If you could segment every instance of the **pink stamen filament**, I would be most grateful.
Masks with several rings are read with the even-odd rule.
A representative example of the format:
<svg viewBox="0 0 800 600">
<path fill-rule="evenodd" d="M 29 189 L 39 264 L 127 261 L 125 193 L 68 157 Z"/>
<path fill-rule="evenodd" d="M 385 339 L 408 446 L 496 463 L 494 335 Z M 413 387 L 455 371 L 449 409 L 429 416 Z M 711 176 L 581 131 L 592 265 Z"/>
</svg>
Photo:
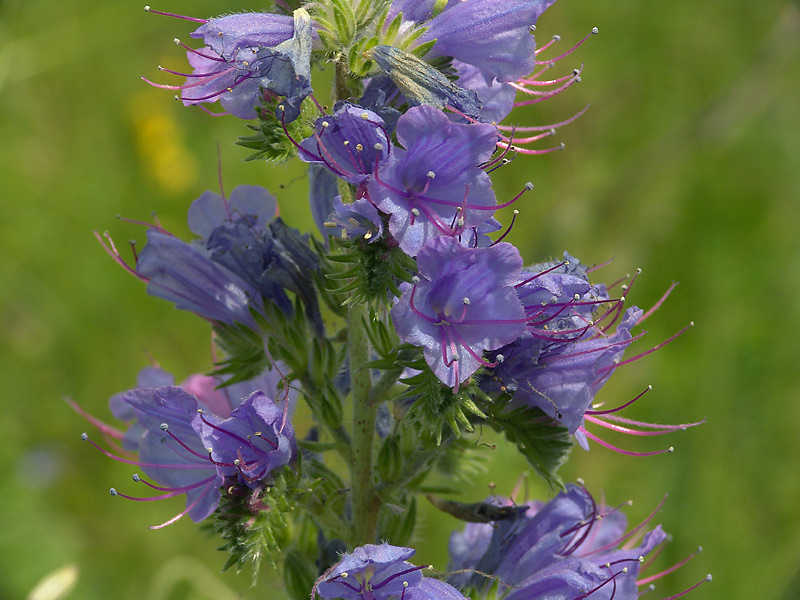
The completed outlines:
<svg viewBox="0 0 800 600">
<path fill-rule="evenodd" d="M 709 582 L 712 580 L 710 573 L 703 579 L 689 588 L 679 593 L 662 600 L 675 600 L 687 594 L 695 589 L 704 583 Z"/>
<path fill-rule="evenodd" d="M 637 581 L 637 586 L 647 585 L 665 576 L 670 574 L 683 566 L 692 560 L 698 553 L 702 551 L 702 548 L 700 548 L 676 564 L 659 573 Z"/>
<path fill-rule="evenodd" d="M 598 415 L 608 415 L 620 411 L 634 403 L 646 394 L 647 392 L 652 390 L 652 386 L 648 386 L 648 387 L 635 397 L 631 400 L 619 406 L 612 409 L 598 410 L 587 410 L 584 414 L 593 416 Z"/>
<path fill-rule="evenodd" d="M 593 30 L 582 39 L 569 50 L 554 58 L 544 61 L 536 61 L 536 65 L 543 65 L 552 64 L 559 61 L 573 53 L 578 48 L 593 35 L 597 32 Z M 552 41 L 545 46 L 540 49 L 543 50 L 552 43 Z"/>
<path fill-rule="evenodd" d="M 198 105 L 193 105 L 204 112 L 208 115 L 212 117 L 219 117 L 232 114 L 226 111 L 222 112 L 214 112 L 205 106 L 201 104 L 196 104 Z"/>
<path fill-rule="evenodd" d="M 519 211 L 514 209 L 513 213 L 512 220 L 505 232 L 499 236 L 497 240 L 492 243 L 491 246 L 501 243 L 505 238 L 511 231 L 515 223 Z M 476 238 L 476 244 L 477 242 L 477 231 L 475 232 Z"/>
<path fill-rule="evenodd" d="M 582 555 L 583 558 L 598 553 L 603 552 L 609 549 L 617 547 L 625 541 L 629 539 L 648 524 L 662 508 L 667 496 L 665 494 L 652 512 L 641 522 L 629 532 L 618 539 L 614 540 L 603 546 L 592 551 Z"/>
<path fill-rule="evenodd" d="M 64 401 L 74 410 L 91 424 L 95 426 L 103 435 L 117 439 L 121 439 L 124 437 L 124 433 L 120 430 L 103 422 L 89 413 L 79 405 L 71 397 L 63 397 Z"/>
<path fill-rule="evenodd" d="M 185 515 L 201 501 L 212 488 L 215 478 L 212 478 L 204 489 L 192 503 L 185 508 L 185 510 L 165 522 L 158 525 L 150 526 L 149 529 L 153 529 L 155 530 L 163 528 L 176 522 Z"/>
<path fill-rule="evenodd" d="M 249 79 L 252 78 L 250 74 L 236 79 L 232 85 L 228 87 L 213 93 L 206 96 L 194 98 L 184 97 L 182 99 L 189 102 L 198 102 L 213 99 L 227 92 L 232 92 L 237 87 Z M 195 87 L 193 85 L 186 87 Z"/>
<path fill-rule="evenodd" d="M 177 45 L 192 53 L 204 58 L 215 61 L 228 63 L 229 61 L 219 55 L 215 56 L 202 53 L 200 50 L 206 49 L 208 47 L 204 47 L 199 50 L 190 47 L 184 44 L 178 40 Z M 207 49 L 211 50 L 210 48 Z"/>
<path fill-rule="evenodd" d="M 623 455 L 640 457 L 651 456 L 672 452 L 673 451 L 672 447 L 665 449 L 649 452 L 637 452 L 625 450 L 615 446 L 601 439 L 587 430 L 582 425 L 579 429 L 588 437 L 600 445 L 608 449 Z"/>
<path fill-rule="evenodd" d="M 619 367 L 632 362 L 650 354 L 661 348 L 672 341 L 673 341 L 695 324 L 692 322 L 675 334 L 663 342 L 648 350 L 636 356 L 621 362 L 611 367 L 607 367 L 603 370 Z M 636 339 L 642 335 L 640 334 L 633 339 Z"/>
<path fill-rule="evenodd" d="M 563 261 L 543 271 L 537 273 L 525 280 L 517 284 L 515 284 L 515 288 L 518 288 L 527 284 L 542 276 L 551 272 L 559 268 L 568 264 L 568 261 Z"/>
<path fill-rule="evenodd" d="M 610 343 L 605 346 L 567 354 L 560 354 L 547 359 L 548 362 L 552 362 L 569 359 L 605 351 L 611 348 L 621 346 L 626 346 L 635 341 L 644 334 L 639 334 L 631 339 L 618 342 Z M 604 375 L 607 371 L 611 371 L 618 365 L 613 365 L 607 368 L 598 370 L 598 376 Z"/>
<path fill-rule="evenodd" d="M 573 599 L 574 600 L 582 600 L 593 594 L 605 586 L 609 583 L 613 583 L 613 588 L 610 596 L 610 600 L 614 598 L 616 591 L 616 577 L 626 572 L 625 570 L 621 570 L 616 573 L 611 572 L 610 566 L 608 567 L 610 574 L 609 578 L 604 581 L 598 585 L 594 588 L 584 594 Z"/>
<path fill-rule="evenodd" d="M 498 125 L 498 129 L 505 131 L 513 131 L 528 132 L 543 131 L 551 129 L 556 129 L 569 124 L 576 120 L 588 110 L 589 105 L 586 105 L 583 109 L 571 117 L 563 121 L 548 125 L 519 127 Z"/>
<path fill-rule="evenodd" d="M 673 282 L 659 300 L 645 313 L 640 318 L 637 322 L 637 326 L 643 322 L 653 313 L 659 308 L 678 284 L 678 282 Z"/>
<path fill-rule="evenodd" d="M 98 232 L 94 230 L 94 234 L 96 238 L 106 252 L 115 262 L 121 266 L 128 272 L 139 279 L 145 282 L 149 282 L 149 278 L 143 276 L 137 272 L 134 268 L 130 266 L 122 259 L 113 242 L 113 241 L 108 232 L 104 232 L 104 236 L 108 242 L 108 247 Z"/>
<path fill-rule="evenodd" d="M 145 11 L 148 12 L 161 15 L 180 19 L 200 23 L 207 23 L 211 20 L 208 19 L 194 18 L 186 16 L 170 13 L 152 10 L 149 6 L 145 6 Z"/>
<path fill-rule="evenodd" d="M 655 436 L 667 434 L 686 427 L 684 426 L 665 426 L 643 423 L 640 426 L 654 429 L 650 431 L 643 431 L 638 429 L 634 429 L 610 423 L 594 416 L 589 415 L 585 415 L 586 420 L 612 431 L 638 436 Z M 691 425 L 698 425 L 698 422 Z"/>
<path fill-rule="evenodd" d="M 460 202 L 443 200 L 426 196 L 422 194 L 396 188 L 381 180 L 376 167 L 375 174 L 375 179 L 381 185 L 411 202 L 415 202 L 420 200 L 432 204 L 436 204 L 456 208 L 460 207 L 466 210 L 477 210 L 494 211 L 504 207 L 509 206 L 519 198 L 526 189 L 509 202 L 499 205 L 492 205 L 490 206 L 469 204 L 464 201 Z M 427 190 L 430 179 L 426 184 L 423 192 Z M 418 208 L 422 209 L 424 205 L 420 205 Z"/>
<path fill-rule="evenodd" d="M 556 42 L 561 40 L 560 36 L 556 35 L 551 38 L 547 43 L 540 47 L 535 50 L 535 54 L 537 55 L 546 50 Z"/>
<path fill-rule="evenodd" d="M 414 314 L 433 324 L 440 324 L 442 319 L 432 317 L 417 309 L 415 305 L 414 300 L 417 288 L 417 284 L 413 285 L 409 300 L 411 309 Z"/>
<path fill-rule="evenodd" d="M 134 466 L 170 469 L 170 468 L 179 469 L 209 469 L 208 464 L 191 464 L 147 463 L 124 458 L 116 455 L 108 451 L 94 442 L 90 437 L 81 437 L 104 455 L 113 460 Z M 208 457 L 201 457 L 206 461 Z"/>
<path fill-rule="evenodd" d="M 698 426 L 707 422 L 705 418 L 697 422 L 673 425 L 655 424 L 638 421 L 622 417 L 618 415 L 606 415 L 605 419 L 641 427 L 652 428 L 661 428 L 666 429 L 668 428 L 672 431 L 684 430 L 690 427 Z"/>
<path fill-rule="evenodd" d="M 456 328 L 452 328 L 452 335 L 457 339 L 460 344 L 468 353 L 471 356 L 482 365 L 488 367 L 493 367 L 497 366 L 500 362 L 491 362 L 487 361 L 476 353 L 463 339 L 459 333 Z"/>
<path fill-rule="evenodd" d="M 518 153 L 528 155 L 540 155 L 562 150 L 564 147 L 563 143 L 558 146 L 552 147 L 547 149 L 535 150 L 513 146 L 513 150 Z M 501 142 L 503 141 L 497 143 L 497 146 L 502 148 L 507 147 L 512 147 L 506 142 Z"/>
<path fill-rule="evenodd" d="M 533 105 L 553 97 L 559 94 L 581 80 L 579 76 L 573 76 L 565 83 L 559 87 L 545 92 L 529 91 L 528 94 L 537 96 L 538 97 L 528 100 L 514 102 L 514 107 L 520 107 Z"/>
<path fill-rule="evenodd" d="M 517 144 L 523 144 L 532 143 L 541 139 L 554 136 L 556 133 L 556 129 L 551 129 L 537 135 L 524 138 L 514 138 L 506 136 L 501 136 L 501 139 L 505 142 Z"/>
</svg>

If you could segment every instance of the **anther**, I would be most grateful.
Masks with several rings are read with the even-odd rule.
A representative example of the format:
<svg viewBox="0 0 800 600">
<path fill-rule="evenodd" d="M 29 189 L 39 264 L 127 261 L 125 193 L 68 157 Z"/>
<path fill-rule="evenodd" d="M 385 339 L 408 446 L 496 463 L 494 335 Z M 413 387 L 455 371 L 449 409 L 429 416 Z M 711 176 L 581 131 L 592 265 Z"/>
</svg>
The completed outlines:
<svg viewBox="0 0 800 600">
<path fill-rule="evenodd" d="M 145 5 L 144 8 L 145 12 L 149 12 L 151 8 L 149 5 Z"/>
<path fill-rule="evenodd" d="M 675 447 L 671 446 L 668 448 L 668 452 L 670 453 L 674 452 L 674 448 Z"/>
<path fill-rule="evenodd" d="M 527 191 L 532 191 L 534 188 L 534 184 L 531 182 L 529 181 L 525 183 L 525 186 L 524 186 Z"/>
<path fill-rule="evenodd" d="M 553 36 L 553 40 L 555 41 L 559 41 L 561 40 L 561 36 L 556 34 L 556 35 Z"/>
<path fill-rule="evenodd" d="M 349 146 L 350 142 L 349 140 L 345 140 L 343 143 L 344 146 Z"/>
<path fill-rule="evenodd" d="M 373 149 L 377 151 L 379 151 L 383 150 L 383 145 L 380 143 L 376 143 L 373 145 Z"/>
<path fill-rule="evenodd" d="M 592 28 L 591 33 L 594 35 L 598 34 L 599 32 L 598 26 L 597 28 L 596 26 Z"/>
<path fill-rule="evenodd" d="M 415 285 L 420 283 L 420 278 L 416 275 L 412 277 L 411 282 Z"/>
<path fill-rule="evenodd" d="M 529 31 L 530 33 L 534 33 L 536 30 L 536 25 L 533 24 L 529 26 Z"/>
<path fill-rule="evenodd" d="M 109 492 L 111 496 L 116 496 L 118 495 L 116 489 L 112 487 L 112 488 L 109 489 Z"/>
<path fill-rule="evenodd" d="M 140 482 L 141 480 L 140 476 L 136 473 L 135 472 L 132 476 L 133 481 L 136 482 Z"/>
<path fill-rule="evenodd" d="M 495 360 L 499 363 L 500 363 L 504 362 L 505 358 L 503 354 L 498 354 Z"/>
<path fill-rule="evenodd" d="M 462 302 L 464 305 L 468 305 L 470 304 L 470 300 L 468 297 L 464 297 L 462 300 Z"/>
<path fill-rule="evenodd" d="M 173 39 L 173 43 L 177 45 L 180 45 L 181 43 L 180 39 L 176 37 L 176 38 Z"/>
<path fill-rule="evenodd" d="M 167 431 L 168 429 L 168 424 L 166 423 L 161 423 L 160 425 L 160 429 L 163 431 Z"/>
<path fill-rule="evenodd" d="M 321 124 L 323 128 L 325 128 L 329 127 L 330 123 L 327 121 L 323 121 Z"/>
<path fill-rule="evenodd" d="M 364 148 L 363 145 L 364 144 L 358 143 L 356 145 L 356 150 L 359 152 L 363 151 Z"/>
<path fill-rule="evenodd" d="M 410 212 L 416 217 L 420 216 L 421 213 L 420 212 L 418 208 L 412 208 Z"/>
<path fill-rule="evenodd" d="M 368 120 L 369 118 L 369 116 L 367 112 L 362 112 L 360 116 L 363 120 Z"/>
<path fill-rule="evenodd" d="M 435 179 L 436 175 L 434 171 L 431 170 L 427 172 L 426 176 L 430 179 Z"/>
<path fill-rule="evenodd" d="M 84 432 L 84 433 L 80 434 L 82 435 L 80 436 L 82 441 L 87 441 L 88 439 L 88 434 Z"/>
</svg>

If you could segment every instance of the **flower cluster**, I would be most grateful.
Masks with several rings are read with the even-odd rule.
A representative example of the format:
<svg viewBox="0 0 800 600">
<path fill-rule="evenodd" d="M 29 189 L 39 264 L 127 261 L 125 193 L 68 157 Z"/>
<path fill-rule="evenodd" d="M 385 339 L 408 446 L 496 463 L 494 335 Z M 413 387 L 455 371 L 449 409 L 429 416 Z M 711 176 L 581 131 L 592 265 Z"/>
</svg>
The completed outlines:
<svg viewBox="0 0 800 600">
<path fill-rule="evenodd" d="M 617 416 L 622 407 L 601 410 L 594 397 L 616 369 L 653 351 L 626 356 L 642 323 L 662 302 L 646 312 L 625 302 L 634 280 L 608 285 L 590 282 L 590 269 L 572 256 L 528 266 L 507 237 L 497 213 L 534 189 L 529 182 L 513 198 L 498 200 L 491 177 L 516 154 L 541 154 L 558 148 L 527 148 L 579 115 L 553 125 L 518 127 L 500 124 L 514 108 L 554 97 L 580 80 L 580 69 L 551 80 L 543 74 L 583 43 L 551 59 L 541 57 L 557 39 L 537 48 L 534 23 L 555 0 L 445 2 L 430 0 L 276 1 L 280 13 L 240 13 L 209 19 L 178 17 L 200 24 L 190 35 L 204 45 L 185 48 L 191 72 L 160 69 L 186 80 L 178 85 L 152 84 L 177 91 L 186 107 L 219 102 L 227 113 L 257 122 L 239 143 L 271 162 L 294 156 L 308 165 L 310 210 L 322 239 L 299 233 L 280 220 L 277 199 L 260 186 L 238 186 L 230 194 L 206 192 L 190 205 L 187 221 L 195 239 L 183 242 L 157 222 L 147 225 L 147 242 L 129 265 L 109 237 L 97 236 L 116 262 L 147 284 L 147 292 L 201 317 L 213 329 L 212 373 L 193 376 L 177 387 L 171 376 L 154 366 L 141 372 L 137 387 L 111 398 L 112 414 L 128 424 L 124 432 L 90 417 L 114 450 L 89 441 L 110 457 L 140 468 L 151 481 L 133 477 L 161 493 L 147 498 L 111 491 L 134 501 L 185 496 L 185 509 L 158 528 L 185 516 L 206 523 L 224 538 L 230 566 L 258 565 L 264 555 L 283 562 L 288 594 L 347 600 L 584 599 L 637 598 L 641 565 L 641 561 L 667 538 L 658 526 L 636 539 L 644 524 L 627 534 L 623 513 L 598 505 L 582 486 L 564 485 L 557 473 L 574 442 L 588 449 L 588 439 L 615 448 L 586 429 L 587 423 L 638 435 L 668 433 L 697 423 L 655 426 Z M 483 424 L 500 431 L 559 494 L 549 502 L 516 506 L 490 501 L 467 505 L 429 495 L 428 478 L 467 469 L 482 445 L 463 442 Z M 451 537 L 449 574 L 410 564 L 419 497 L 469 524 Z M 332 109 L 315 97 L 310 80 L 314 63 L 333 75 Z M 301 401 L 304 420 L 293 423 L 296 402 Z"/>
</svg>

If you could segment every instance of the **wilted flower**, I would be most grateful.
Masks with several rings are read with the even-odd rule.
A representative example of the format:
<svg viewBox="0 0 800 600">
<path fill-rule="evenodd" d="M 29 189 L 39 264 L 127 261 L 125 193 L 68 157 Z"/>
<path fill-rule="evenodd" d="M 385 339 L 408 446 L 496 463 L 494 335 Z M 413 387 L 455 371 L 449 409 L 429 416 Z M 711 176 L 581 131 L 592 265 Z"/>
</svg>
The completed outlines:
<svg viewBox="0 0 800 600">
<path fill-rule="evenodd" d="M 197 50 L 187 47 L 187 58 L 194 71 L 189 75 L 161 69 L 187 78 L 187 82 L 180 86 L 153 84 L 157 87 L 180 90 L 184 105 L 219 102 L 230 113 L 245 120 L 257 117 L 256 106 L 260 104 L 263 90 L 286 98 L 278 106 L 278 118 L 290 122 L 299 116 L 301 102 L 311 93 L 310 78 L 310 61 L 313 31 L 310 17 L 304 9 L 297 9 L 293 18 L 269 13 L 246 13 L 229 15 L 210 20 L 188 19 L 204 23 L 191 35 L 204 41 L 206 46 Z"/>
</svg>

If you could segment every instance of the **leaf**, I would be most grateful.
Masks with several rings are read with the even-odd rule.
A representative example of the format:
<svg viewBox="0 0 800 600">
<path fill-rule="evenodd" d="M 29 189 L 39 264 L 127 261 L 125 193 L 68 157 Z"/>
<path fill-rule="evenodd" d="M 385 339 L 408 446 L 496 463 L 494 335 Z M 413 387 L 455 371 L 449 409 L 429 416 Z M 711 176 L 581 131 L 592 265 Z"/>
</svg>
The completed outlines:
<svg viewBox="0 0 800 600">
<path fill-rule="evenodd" d="M 504 432 L 508 440 L 517 445 L 518 450 L 522 453 L 535 471 L 542 476 L 551 488 L 564 489 L 564 485 L 557 473 L 558 468 L 565 462 L 573 444 L 567 429 L 558 425 L 539 408 L 523 408 L 497 414 L 490 416 L 490 424 L 496 429 Z"/>
</svg>

